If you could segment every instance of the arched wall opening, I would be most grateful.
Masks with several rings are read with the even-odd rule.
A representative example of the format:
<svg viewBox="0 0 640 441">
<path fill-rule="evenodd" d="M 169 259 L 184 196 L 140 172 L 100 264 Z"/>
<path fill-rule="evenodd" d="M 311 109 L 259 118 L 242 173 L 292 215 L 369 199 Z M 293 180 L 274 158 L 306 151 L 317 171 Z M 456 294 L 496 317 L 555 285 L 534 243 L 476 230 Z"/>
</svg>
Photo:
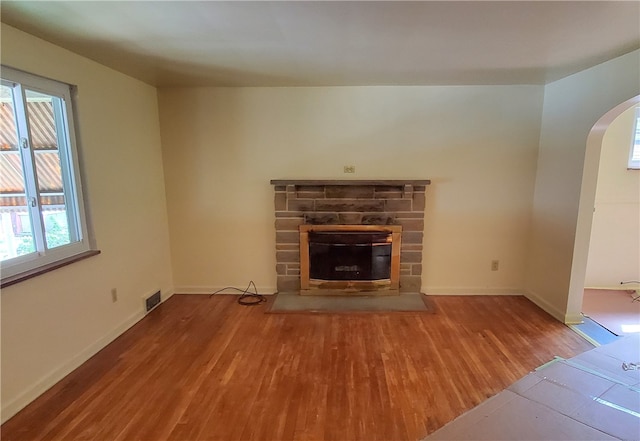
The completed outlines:
<svg viewBox="0 0 640 441">
<path fill-rule="evenodd" d="M 578 214 L 575 237 L 573 258 L 567 306 L 567 315 L 576 317 L 581 313 L 590 243 L 593 220 L 593 216 L 600 160 L 603 142 L 606 131 L 614 120 L 631 107 L 637 106 L 640 102 L 640 94 L 616 106 L 605 114 L 594 124 L 587 138 Z"/>
</svg>

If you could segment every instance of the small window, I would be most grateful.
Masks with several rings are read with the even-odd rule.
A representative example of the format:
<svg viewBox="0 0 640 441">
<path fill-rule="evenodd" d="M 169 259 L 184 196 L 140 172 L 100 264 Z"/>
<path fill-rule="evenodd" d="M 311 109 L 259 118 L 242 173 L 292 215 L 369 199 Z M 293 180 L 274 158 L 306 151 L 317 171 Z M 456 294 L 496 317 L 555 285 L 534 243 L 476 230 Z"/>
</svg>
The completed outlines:
<svg viewBox="0 0 640 441">
<path fill-rule="evenodd" d="M 0 261 L 3 279 L 75 256 L 90 249 L 83 203 L 73 123 L 72 86 L 4 67 L 1 72 L 0 97 Z"/>
<path fill-rule="evenodd" d="M 640 169 L 640 106 L 636 110 L 634 126 L 633 131 L 632 141 L 629 158 L 628 167 L 630 169 Z"/>
</svg>

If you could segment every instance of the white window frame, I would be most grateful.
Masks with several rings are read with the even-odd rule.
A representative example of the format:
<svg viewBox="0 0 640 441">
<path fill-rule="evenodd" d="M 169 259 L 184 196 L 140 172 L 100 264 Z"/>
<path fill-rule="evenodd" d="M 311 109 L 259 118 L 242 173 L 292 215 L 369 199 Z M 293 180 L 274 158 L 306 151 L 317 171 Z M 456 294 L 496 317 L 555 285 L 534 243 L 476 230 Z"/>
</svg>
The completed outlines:
<svg viewBox="0 0 640 441">
<path fill-rule="evenodd" d="M 635 116 L 631 141 L 628 164 L 628 169 L 633 170 L 640 170 L 640 106 L 636 107 Z"/>
<path fill-rule="evenodd" d="M 57 116 L 59 140 L 59 150 L 66 207 L 71 243 L 49 249 L 44 242 L 43 212 L 40 203 L 39 193 L 34 181 L 36 175 L 33 171 L 34 158 L 27 118 L 15 118 L 19 134 L 19 140 L 26 137 L 29 151 L 24 153 L 31 156 L 31 160 L 22 159 L 26 175 L 31 176 L 25 179 L 28 200 L 33 201 L 30 205 L 32 228 L 41 231 L 33 234 L 36 251 L 0 262 L 1 278 L 3 286 L 7 280 L 13 280 L 21 276 L 57 268 L 64 262 L 73 262 L 74 258 L 91 251 L 93 241 L 88 227 L 83 195 L 74 120 L 74 105 L 73 96 L 74 86 L 7 67 L 1 66 L 0 75 L 3 84 L 14 88 L 15 114 L 26 115 L 24 107 L 26 103 L 24 88 L 60 98 L 62 105 L 53 106 Z"/>
</svg>

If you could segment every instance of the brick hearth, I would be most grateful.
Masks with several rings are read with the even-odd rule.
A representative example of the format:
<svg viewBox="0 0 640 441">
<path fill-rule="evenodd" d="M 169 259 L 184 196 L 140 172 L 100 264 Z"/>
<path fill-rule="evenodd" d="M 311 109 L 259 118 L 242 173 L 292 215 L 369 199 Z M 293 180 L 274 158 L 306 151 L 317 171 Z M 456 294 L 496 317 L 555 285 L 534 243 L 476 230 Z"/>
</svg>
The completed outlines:
<svg viewBox="0 0 640 441">
<path fill-rule="evenodd" d="M 277 288 L 279 292 L 300 291 L 300 255 L 299 226 L 303 224 L 344 225 L 402 225 L 402 241 L 400 261 L 400 292 L 418 292 L 421 287 L 422 259 L 424 222 L 425 190 L 430 180 L 281 180 L 271 180 L 275 193 L 276 264 L 277 280 Z"/>
</svg>

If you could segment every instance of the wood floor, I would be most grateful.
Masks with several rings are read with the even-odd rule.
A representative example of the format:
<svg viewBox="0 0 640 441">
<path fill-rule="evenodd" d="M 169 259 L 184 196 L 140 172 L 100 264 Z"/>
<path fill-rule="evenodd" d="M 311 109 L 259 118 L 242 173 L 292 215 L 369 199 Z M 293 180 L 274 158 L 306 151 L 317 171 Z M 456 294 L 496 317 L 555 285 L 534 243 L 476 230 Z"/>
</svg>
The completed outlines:
<svg viewBox="0 0 640 441">
<path fill-rule="evenodd" d="M 431 297 L 436 313 L 298 314 L 265 314 L 266 305 L 246 307 L 235 303 L 237 296 L 174 295 L 151 314 L 3 425 L 1 440 L 142 440 L 146 441 L 243 440 L 419 440 L 556 356 L 568 358 L 592 348 L 585 340 L 520 296 Z"/>
</svg>

